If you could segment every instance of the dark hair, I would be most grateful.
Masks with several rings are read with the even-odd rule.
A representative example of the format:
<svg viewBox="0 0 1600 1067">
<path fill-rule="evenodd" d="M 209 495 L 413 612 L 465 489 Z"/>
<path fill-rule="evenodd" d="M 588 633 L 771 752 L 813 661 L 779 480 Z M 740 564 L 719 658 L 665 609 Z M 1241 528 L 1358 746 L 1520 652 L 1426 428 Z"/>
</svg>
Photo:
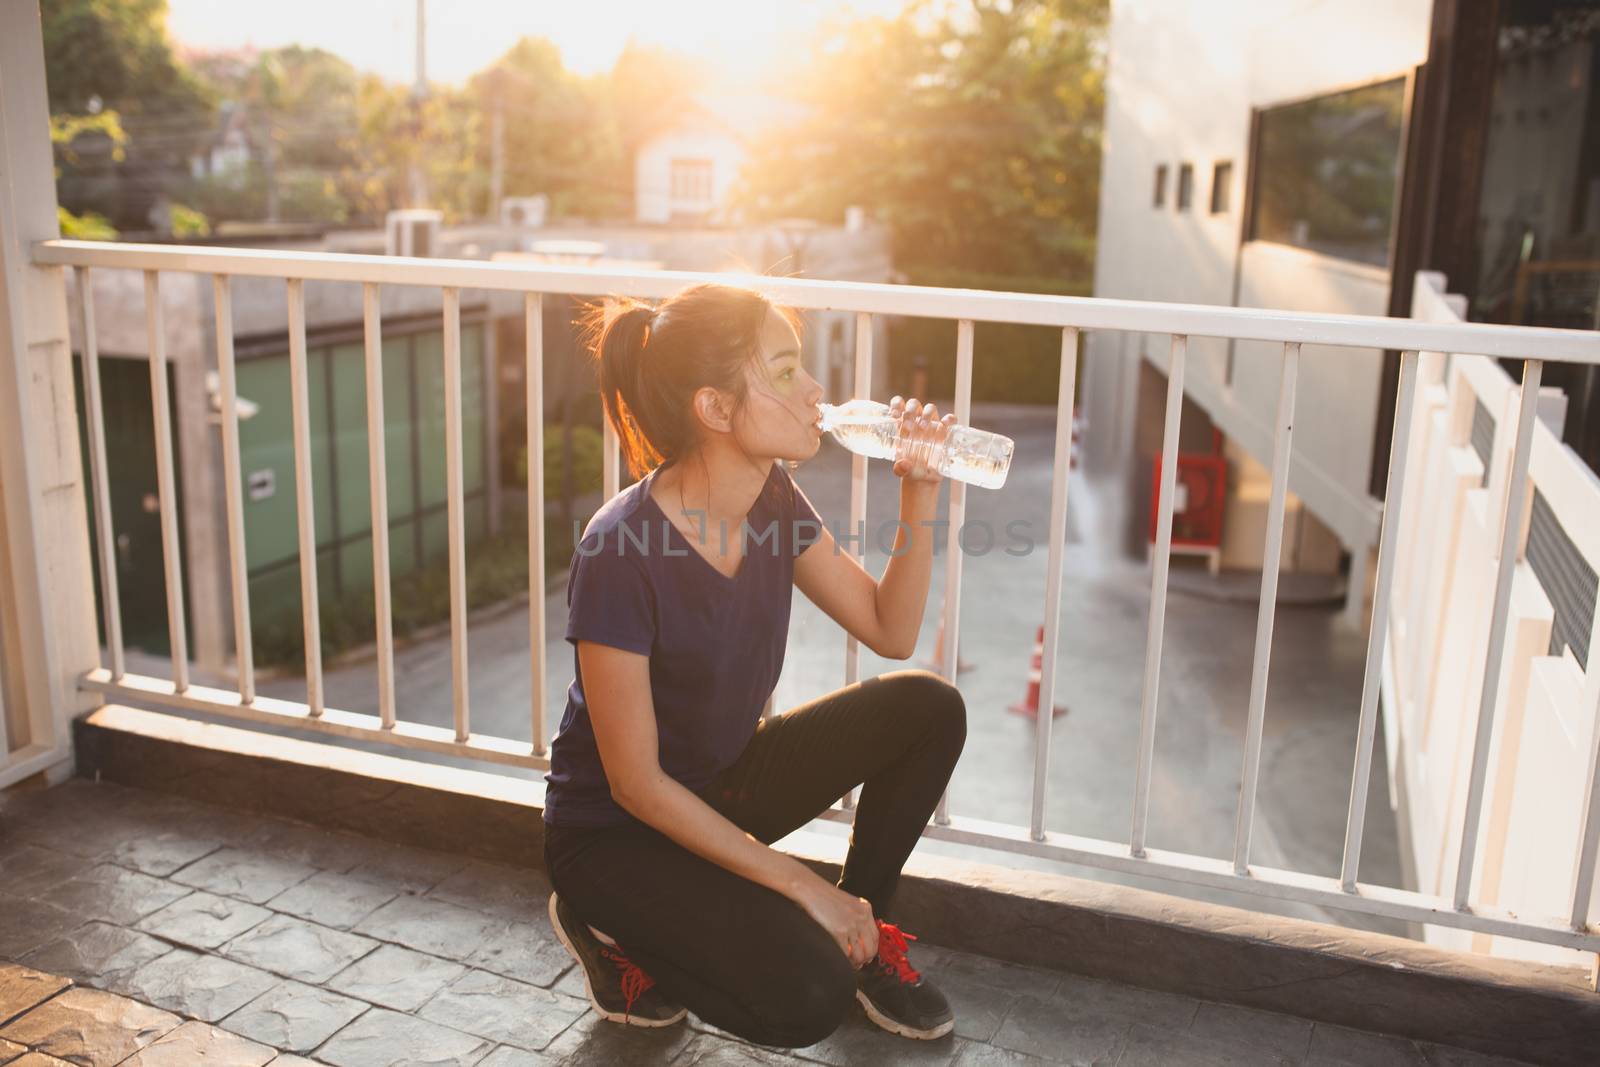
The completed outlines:
<svg viewBox="0 0 1600 1067">
<path fill-rule="evenodd" d="M 748 388 L 743 371 L 745 363 L 760 356 L 760 341 L 768 310 L 776 310 L 800 333 L 804 323 L 794 309 L 775 304 L 755 290 L 714 283 L 699 283 L 685 288 L 657 307 L 625 297 L 590 306 L 580 318 L 587 349 L 598 366 L 598 385 L 605 413 L 618 435 L 621 454 L 635 479 L 658 465 L 678 460 L 698 446 L 701 432 L 691 406 L 695 391 L 708 386 L 734 396 L 736 414 L 747 400 Z"/>
</svg>

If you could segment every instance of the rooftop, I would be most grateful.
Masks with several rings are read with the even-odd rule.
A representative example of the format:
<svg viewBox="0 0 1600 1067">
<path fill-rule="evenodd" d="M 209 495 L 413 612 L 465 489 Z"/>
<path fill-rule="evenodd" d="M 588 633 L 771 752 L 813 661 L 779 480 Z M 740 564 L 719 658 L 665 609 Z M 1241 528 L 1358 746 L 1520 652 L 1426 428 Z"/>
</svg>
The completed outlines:
<svg viewBox="0 0 1600 1067">
<path fill-rule="evenodd" d="M 950 995 L 958 1017 L 955 1034 L 925 1044 L 888 1035 L 857 1014 L 826 1041 L 803 1049 L 775 1050 L 744 1043 L 695 1019 L 658 1031 L 638 1031 L 602 1021 L 586 1005 L 581 977 L 544 918 L 548 885 L 541 871 L 392 843 L 81 777 L 54 788 L 12 789 L 0 799 L 0 1064 L 28 1049 L 78 1065 L 215 1062 L 289 1067 L 311 1061 L 346 1067 L 412 1062 L 421 1047 L 439 1064 L 891 1064 L 1339 1064 L 1483 1067 L 1515 1061 L 1268 1012 L 1016 964 L 917 941 L 909 954 Z"/>
</svg>

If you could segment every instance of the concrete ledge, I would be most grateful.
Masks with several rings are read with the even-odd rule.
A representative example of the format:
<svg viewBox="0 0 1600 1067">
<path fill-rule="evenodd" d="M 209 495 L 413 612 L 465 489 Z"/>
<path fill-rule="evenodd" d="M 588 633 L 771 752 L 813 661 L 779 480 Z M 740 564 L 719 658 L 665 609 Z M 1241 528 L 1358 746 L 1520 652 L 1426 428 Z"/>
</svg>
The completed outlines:
<svg viewBox="0 0 1600 1067">
<path fill-rule="evenodd" d="M 926 941 L 996 958 L 1550 1064 L 1591 1064 L 1600 1042 L 1600 1001 L 1583 970 L 1459 954 L 1399 938 L 1214 905 L 1060 875 L 915 854 L 907 865 L 895 903 L 896 919 Z M 108 704 L 75 723 L 79 774 L 404 843 L 532 867 L 542 866 L 542 783 L 444 767 Z M 833 881 L 847 844 L 837 837 L 800 832 L 783 842 L 788 850 Z"/>
</svg>

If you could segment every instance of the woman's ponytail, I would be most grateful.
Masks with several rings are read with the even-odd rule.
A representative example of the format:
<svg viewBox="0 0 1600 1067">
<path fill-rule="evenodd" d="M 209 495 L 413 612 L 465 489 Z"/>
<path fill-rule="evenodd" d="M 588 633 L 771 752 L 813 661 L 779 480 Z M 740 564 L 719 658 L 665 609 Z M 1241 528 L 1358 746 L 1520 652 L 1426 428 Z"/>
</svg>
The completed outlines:
<svg viewBox="0 0 1600 1067">
<path fill-rule="evenodd" d="M 597 365 L 597 382 L 605 414 L 617 434 L 621 453 L 632 476 L 641 477 L 659 464 L 674 462 L 699 446 L 703 429 L 692 408 L 698 389 L 709 386 L 731 397 L 736 414 L 748 397 L 746 366 L 760 360 L 761 333 L 769 312 L 778 311 L 799 334 L 803 324 L 795 310 L 776 306 L 755 290 L 715 283 L 701 283 L 687 287 L 656 308 L 635 299 L 616 298 L 588 306 L 580 318 L 585 346 Z"/>
<path fill-rule="evenodd" d="M 601 309 L 594 351 L 598 366 L 598 385 L 606 415 L 618 434 L 621 453 L 632 476 L 640 477 L 664 458 L 654 445 L 648 428 L 649 416 L 644 414 L 649 405 L 643 379 L 644 353 L 650 339 L 655 310 L 644 303 L 631 303 L 618 310 Z"/>
</svg>

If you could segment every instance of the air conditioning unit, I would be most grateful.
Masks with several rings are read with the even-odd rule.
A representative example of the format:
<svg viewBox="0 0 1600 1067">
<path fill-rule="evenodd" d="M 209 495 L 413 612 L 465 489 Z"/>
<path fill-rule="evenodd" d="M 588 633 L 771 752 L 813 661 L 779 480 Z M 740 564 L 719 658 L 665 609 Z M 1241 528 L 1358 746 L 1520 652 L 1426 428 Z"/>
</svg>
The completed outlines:
<svg viewBox="0 0 1600 1067">
<path fill-rule="evenodd" d="M 548 209 L 549 197 L 544 195 L 510 197 L 502 199 L 500 206 L 500 221 L 503 226 L 526 227 L 543 227 Z"/>
<path fill-rule="evenodd" d="M 386 253 L 390 255 L 425 257 L 433 257 L 439 255 L 439 238 L 442 216 L 440 211 L 432 209 L 402 209 L 389 212 L 386 217 Z"/>
</svg>

